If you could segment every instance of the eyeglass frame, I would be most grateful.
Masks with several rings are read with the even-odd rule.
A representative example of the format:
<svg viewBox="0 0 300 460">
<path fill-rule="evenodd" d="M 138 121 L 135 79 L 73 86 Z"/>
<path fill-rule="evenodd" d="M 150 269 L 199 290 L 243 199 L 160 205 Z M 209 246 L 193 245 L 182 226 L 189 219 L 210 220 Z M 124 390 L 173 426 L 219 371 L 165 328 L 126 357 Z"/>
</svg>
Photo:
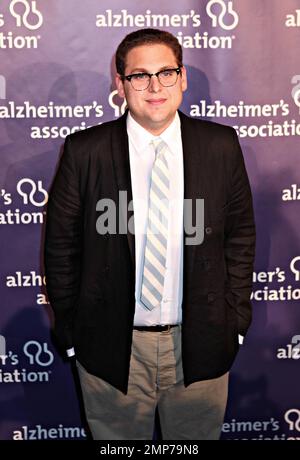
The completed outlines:
<svg viewBox="0 0 300 460">
<path fill-rule="evenodd" d="M 149 88 L 151 82 L 151 78 L 152 76 L 156 76 L 160 84 L 164 87 L 171 87 L 176 85 L 178 79 L 178 75 L 181 74 L 181 70 L 183 66 L 183 65 L 178 66 L 180 67 L 174 68 L 167 68 L 154 73 L 141 72 L 128 75 L 121 75 L 121 79 L 124 81 L 125 80 L 129 81 L 132 87 L 135 91 L 144 91 Z M 165 86 L 160 82 L 159 75 L 160 74 L 167 71 L 173 70 L 176 71 L 176 80 L 174 84 Z M 139 89 L 134 88 L 131 81 L 132 77 L 137 76 L 139 75 L 147 75 L 149 78 L 149 82 L 147 87 L 143 89 L 137 90 Z"/>
</svg>

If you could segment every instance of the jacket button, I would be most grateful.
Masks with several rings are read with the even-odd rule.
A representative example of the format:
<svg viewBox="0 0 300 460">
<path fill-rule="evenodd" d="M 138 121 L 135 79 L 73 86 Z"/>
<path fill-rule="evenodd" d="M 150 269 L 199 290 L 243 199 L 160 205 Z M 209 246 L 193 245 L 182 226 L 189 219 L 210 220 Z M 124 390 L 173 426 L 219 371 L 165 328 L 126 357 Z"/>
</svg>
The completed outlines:
<svg viewBox="0 0 300 460">
<path fill-rule="evenodd" d="M 207 259 L 204 263 L 205 270 L 209 270 L 211 266 L 209 259 L 208 261 Z"/>
<path fill-rule="evenodd" d="M 209 293 L 208 296 L 208 302 L 213 302 L 215 298 L 215 295 L 213 293 Z"/>
<path fill-rule="evenodd" d="M 212 233 L 212 228 L 210 227 L 206 227 L 205 229 L 205 233 L 208 235 Z"/>
</svg>

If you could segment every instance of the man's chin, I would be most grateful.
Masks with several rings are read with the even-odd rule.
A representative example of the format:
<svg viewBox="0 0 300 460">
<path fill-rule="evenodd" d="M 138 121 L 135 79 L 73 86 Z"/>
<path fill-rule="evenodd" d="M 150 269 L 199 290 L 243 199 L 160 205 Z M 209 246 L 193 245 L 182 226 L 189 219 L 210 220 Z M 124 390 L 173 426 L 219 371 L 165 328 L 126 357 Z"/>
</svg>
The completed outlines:
<svg viewBox="0 0 300 460">
<path fill-rule="evenodd" d="M 137 123 L 138 123 L 148 131 L 158 135 L 166 129 L 172 121 L 176 113 L 172 114 L 168 113 L 160 113 L 156 113 L 146 114 L 142 117 L 136 117 L 135 114 L 131 114 Z"/>
<path fill-rule="evenodd" d="M 148 123 L 154 127 L 158 127 L 163 126 L 170 123 L 174 118 L 175 114 L 170 114 L 156 113 L 158 114 L 154 114 L 148 117 Z"/>
</svg>

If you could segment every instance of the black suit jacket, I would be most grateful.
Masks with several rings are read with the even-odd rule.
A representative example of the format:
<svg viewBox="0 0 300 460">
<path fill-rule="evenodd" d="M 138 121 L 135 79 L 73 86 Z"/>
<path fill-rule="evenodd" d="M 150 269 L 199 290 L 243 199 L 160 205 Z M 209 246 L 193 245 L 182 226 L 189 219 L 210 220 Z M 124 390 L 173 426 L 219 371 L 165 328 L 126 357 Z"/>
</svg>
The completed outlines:
<svg viewBox="0 0 300 460">
<path fill-rule="evenodd" d="M 64 349 L 74 346 L 77 358 L 87 371 L 103 379 L 126 394 L 127 392 L 135 302 L 135 261 L 134 236 L 130 233 L 100 235 L 95 229 L 100 213 L 97 209 L 97 202 L 104 198 L 114 200 L 119 211 L 119 191 L 127 191 L 127 204 L 132 200 L 128 139 L 125 114 L 117 120 L 74 133 L 66 138 L 64 153 L 49 196 L 45 246 L 45 265 L 48 295 L 55 314 L 55 332 Z M 229 371 L 238 350 L 238 334 L 245 335 L 251 321 L 251 307 L 250 300 L 255 243 L 255 232 L 251 192 L 241 150 L 235 130 L 226 126 L 190 118 L 179 112 L 181 121 L 184 168 L 184 198 L 205 200 L 204 242 L 199 245 L 184 245 L 184 261 L 182 318 L 182 357 L 185 386 L 199 380 L 215 378 Z M 133 213 L 129 211 L 125 219 L 132 219 Z"/>
</svg>

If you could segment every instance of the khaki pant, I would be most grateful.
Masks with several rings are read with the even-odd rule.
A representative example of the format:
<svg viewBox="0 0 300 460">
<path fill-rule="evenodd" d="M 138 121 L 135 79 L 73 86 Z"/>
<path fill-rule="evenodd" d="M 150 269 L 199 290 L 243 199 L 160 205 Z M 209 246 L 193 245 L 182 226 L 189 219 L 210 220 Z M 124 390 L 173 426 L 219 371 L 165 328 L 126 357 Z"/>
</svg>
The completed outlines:
<svg viewBox="0 0 300 460">
<path fill-rule="evenodd" d="M 94 440 L 151 440 L 153 435 L 155 411 L 157 405 L 160 421 L 163 440 L 194 440 L 219 439 L 227 402 L 228 386 L 228 373 L 217 379 L 196 382 L 184 388 L 181 353 L 181 325 L 164 332 L 133 331 L 133 338 L 129 377 L 128 394 L 126 395 L 101 379 L 88 373 L 77 360 L 77 365 L 82 389 L 87 420 L 93 436 Z"/>
</svg>

